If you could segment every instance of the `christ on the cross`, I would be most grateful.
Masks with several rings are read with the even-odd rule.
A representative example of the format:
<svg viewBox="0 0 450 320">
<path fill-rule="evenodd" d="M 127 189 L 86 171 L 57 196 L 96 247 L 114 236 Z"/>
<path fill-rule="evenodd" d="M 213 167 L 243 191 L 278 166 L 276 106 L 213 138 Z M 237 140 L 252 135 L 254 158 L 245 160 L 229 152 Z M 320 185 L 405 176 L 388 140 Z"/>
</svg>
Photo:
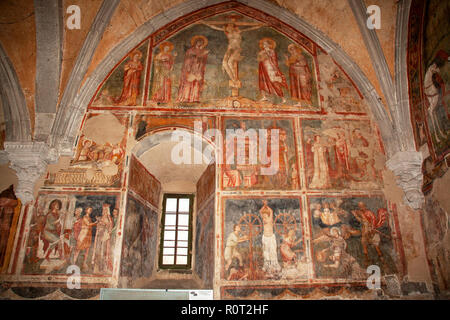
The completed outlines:
<svg viewBox="0 0 450 320">
<path fill-rule="evenodd" d="M 241 33 L 245 31 L 255 30 L 263 26 L 263 23 L 245 22 L 236 22 L 243 17 L 239 15 L 228 15 L 226 21 L 207 21 L 203 20 L 200 22 L 216 30 L 223 31 L 227 37 L 228 41 L 228 47 L 223 59 L 222 66 L 223 70 L 226 72 L 230 79 L 229 84 L 232 89 L 232 96 L 234 97 L 238 96 L 239 89 L 241 86 L 238 73 L 238 64 L 242 59 L 241 53 L 242 49 L 241 46 L 242 38 Z M 219 26 L 223 25 L 223 27 Z"/>
</svg>

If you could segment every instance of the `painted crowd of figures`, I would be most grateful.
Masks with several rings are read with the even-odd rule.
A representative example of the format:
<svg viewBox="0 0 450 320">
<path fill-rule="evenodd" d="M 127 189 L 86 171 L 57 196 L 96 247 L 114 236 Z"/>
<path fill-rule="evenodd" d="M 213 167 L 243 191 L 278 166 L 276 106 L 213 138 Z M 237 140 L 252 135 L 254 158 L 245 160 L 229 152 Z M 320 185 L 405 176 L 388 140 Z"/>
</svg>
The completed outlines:
<svg viewBox="0 0 450 320">
<path fill-rule="evenodd" d="M 275 40 L 269 37 L 265 37 L 259 40 L 259 51 L 257 55 L 258 69 L 258 75 L 257 82 L 261 97 L 259 101 L 268 101 L 270 96 L 282 98 L 282 103 L 286 102 L 285 91 L 289 94 L 292 100 L 297 101 L 298 106 L 302 102 L 312 104 L 312 71 L 304 52 L 298 45 L 292 44 L 288 45 L 288 54 L 284 55 L 285 63 L 288 68 L 289 85 L 285 75 L 280 70 Z M 205 72 L 210 50 L 207 49 L 208 39 L 203 35 L 195 35 L 190 40 L 190 47 L 186 50 L 183 61 L 175 101 L 179 103 L 191 103 L 200 102 L 205 84 Z M 150 100 L 156 103 L 168 103 L 172 101 L 173 74 L 174 65 L 177 54 L 174 50 L 174 44 L 167 41 L 159 44 L 159 51 L 153 59 L 154 66 Z M 140 92 L 143 67 L 141 51 L 135 49 L 129 56 L 124 68 L 122 90 L 119 97 L 110 97 L 108 89 L 103 90 L 97 98 L 96 102 L 118 105 L 132 106 L 136 105 Z M 243 58 L 241 54 L 241 30 L 232 23 L 219 30 L 224 30 L 229 42 L 222 64 L 223 69 L 229 78 L 229 84 L 233 96 L 238 96 L 238 90 L 242 86 L 238 71 L 238 64 Z M 216 29 L 215 25 L 207 24 Z"/>
<path fill-rule="evenodd" d="M 231 139 L 227 140 L 225 147 L 225 154 L 226 160 L 223 173 L 223 187 L 227 189 L 253 189 L 257 188 L 270 189 L 298 189 L 300 185 L 295 153 L 295 145 L 293 141 L 293 131 L 291 123 L 282 123 L 275 120 L 264 123 L 260 122 L 240 120 L 238 123 L 235 119 L 226 122 L 227 128 L 240 129 L 246 132 L 247 130 L 264 128 L 268 129 L 267 134 L 265 137 L 267 144 L 267 150 L 266 150 L 268 161 L 265 161 L 260 157 L 256 163 L 251 161 L 251 155 L 258 153 L 257 148 L 262 147 L 254 143 L 251 143 L 249 138 L 245 136 L 243 164 L 232 160 L 235 156 L 235 150 L 239 150 L 237 140 Z M 266 175 L 261 173 L 263 168 L 269 168 L 274 165 L 278 166 L 276 167 L 273 175 Z M 278 140 L 274 139 L 272 144 L 272 130 L 278 130 Z M 272 163 L 273 155 L 278 151 L 277 164 Z"/>
<path fill-rule="evenodd" d="M 248 280 L 271 279 L 275 280 L 284 279 L 306 278 L 308 273 L 306 257 L 303 253 L 303 241 L 294 213 L 299 210 L 295 206 L 289 209 L 273 211 L 267 200 L 262 200 L 262 207 L 255 213 L 244 211 L 239 222 L 233 224 L 232 229 L 226 239 L 224 249 L 224 275 L 227 280 Z M 244 199 L 242 204 L 245 208 L 248 203 Z"/>
<path fill-rule="evenodd" d="M 364 200 L 358 199 L 323 198 L 313 200 L 311 207 L 312 245 L 314 269 L 317 277 L 324 278 L 364 280 L 367 276 L 366 268 L 372 264 L 378 265 L 383 273 L 395 272 L 396 266 L 392 259 L 392 238 L 387 221 L 388 215 L 381 199 Z M 304 251 L 303 239 L 292 210 L 281 209 L 277 206 L 284 206 L 282 202 L 269 204 L 267 200 L 262 200 L 263 205 L 257 213 L 246 212 L 249 208 L 247 199 L 237 206 L 244 211 L 240 221 L 230 226 L 224 245 L 224 278 L 231 281 L 298 279 L 307 278 L 309 261 Z M 379 203 L 369 208 L 367 203 Z"/>
<path fill-rule="evenodd" d="M 96 162 L 102 162 L 109 161 L 117 165 L 120 163 L 125 153 L 119 142 L 114 145 L 108 142 L 103 144 L 98 144 L 94 141 L 88 138 L 83 135 L 80 140 L 78 149 L 73 161 L 74 163 L 83 162 L 87 162 L 91 161 Z"/>
<path fill-rule="evenodd" d="M 375 151 L 379 147 L 370 143 L 370 139 L 359 126 L 345 124 L 337 124 L 331 128 L 323 128 L 319 131 L 309 128 L 305 128 L 306 134 L 305 139 L 306 158 L 308 182 L 308 186 L 313 189 L 321 189 L 342 188 L 358 188 L 362 186 L 370 188 L 376 187 L 380 182 L 380 176 L 376 166 Z"/>
<path fill-rule="evenodd" d="M 56 199 L 50 202 L 47 211 L 39 205 L 36 209 L 30 225 L 30 233 L 27 250 L 27 260 L 30 265 L 39 265 L 39 269 L 44 269 L 46 273 L 57 271 L 66 266 L 74 264 L 80 266 L 82 271 L 90 271 L 96 273 L 112 273 L 112 249 L 114 248 L 119 211 L 116 207 L 112 211 L 109 203 L 103 203 L 101 210 L 94 215 L 94 210 L 92 206 L 82 207 L 76 207 L 74 213 L 62 212 L 62 200 Z"/>
<path fill-rule="evenodd" d="M 288 49 L 290 56 L 286 55 L 286 64 L 289 68 L 289 88 L 284 74 L 280 71 L 277 55 L 275 51 L 276 43 L 272 38 L 264 38 L 259 41 L 260 50 L 257 57 L 258 63 L 258 82 L 261 95 L 261 101 L 266 101 L 268 95 L 275 95 L 282 98 L 285 103 L 283 88 L 288 89 L 292 99 L 311 103 L 312 83 L 311 70 L 305 57 L 298 46 L 291 44 Z M 186 51 L 180 77 L 176 102 L 200 102 L 202 92 L 205 81 L 205 71 L 209 50 L 207 49 L 208 39 L 202 35 L 196 35 L 190 40 L 191 47 Z M 167 103 L 171 101 L 172 78 L 171 74 L 176 54 L 173 50 L 174 46 L 169 42 L 164 42 L 159 47 L 160 52 L 154 58 L 155 68 L 151 101 Z M 231 88 L 241 86 L 237 70 L 237 62 L 243 57 L 239 56 L 240 48 L 240 40 L 234 39 L 233 31 L 227 29 L 230 43 L 224 58 L 223 66 L 230 78 L 230 84 Z"/>
<path fill-rule="evenodd" d="M 368 208 L 364 201 L 359 201 L 356 206 L 344 209 L 342 199 L 336 199 L 334 200 L 324 200 L 314 202 L 312 206 L 313 243 L 319 276 L 323 276 L 331 274 L 333 278 L 363 279 L 367 276 L 365 269 L 372 263 L 376 263 L 385 271 L 390 267 L 386 265 L 388 258 L 388 253 L 383 253 L 381 246 L 382 236 L 390 241 L 391 236 L 379 230 L 385 225 L 387 218 L 387 210 L 383 208 L 378 209 L 376 214 Z M 348 250 L 349 246 L 348 241 L 352 241 L 358 249 Z M 373 261 L 373 255 L 368 252 L 373 249 L 377 258 Z M 357 256 L 362 256 L 362 259 L 356 259 Z"/>
</svg>

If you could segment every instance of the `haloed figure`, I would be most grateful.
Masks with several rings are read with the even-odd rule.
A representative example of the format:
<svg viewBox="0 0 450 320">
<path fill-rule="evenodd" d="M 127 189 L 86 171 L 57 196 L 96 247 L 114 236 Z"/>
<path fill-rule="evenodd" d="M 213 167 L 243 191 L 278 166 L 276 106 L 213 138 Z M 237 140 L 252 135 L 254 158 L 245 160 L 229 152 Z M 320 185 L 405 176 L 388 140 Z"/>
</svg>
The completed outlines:
<svg viewBox="0 0 450 320">
<path fill-rule="evenodd" d="M 270 38 L 264 38 L 259 41 L 260 50 L 257 57 L 259 64 L 259 87 L 262 97 L 260 101 L 268 101 L 268 95 L 275 95 L 281 97 L 283 104 L 286 100 L 283 91 L 283 87 L 287 89 L 287 83 L 285 77 L 278 67 L 278 59 L 275 50 L 276 44 L 274 40 Z"/>
<path fill-rule="evenodd" d="M 136 105 L 139 92 L 141 77 L 143 66 L 141 62 L 142 54 L 139 50 L 134 50 L 130 55 L 130 60 L 125 64 L 124 69 L 123 86 L 121 94 L 119 98 L 115 100 L 115 104 L 121 105 L 132 106 Z"/>
<path fill-rule="evenodd" d="M 57 199 L 51 202 L 49 206 L 49 210 L 47 214 L 44 229 L 42 234 L 44 242 L 44 251 L 46 251 L 45 258 L 48 260 L 51 253 L 53 249 L 57 249 L 60 258 L 63 258 L 63 249 L 61 239 L 62 224 L 60 218 L 60 211 L 62 206 L 62 202 Z"/>
<path fill-rule="evenodd" d="M 191 38 L 191 47 L 186 52 L 183 67 L 182 66 L 177 102 L 199 102 L 204 84 L 204 76 L 206 68 L 206 64 L 209 51 L 205 49 L 208 43 L 207 38 L 201 35 L 197 35 Z"/>
<path fill-rule="evenodd" d="M 81 229 L 76 240 L 76 247 L 73 261 L 76 265 L 79 254 L 84 250 L 84 260 L 82 266 L 84 270 L 88 269 L 87 261 L 89 254 L 90 249 L 92 242 L 92 227 L 97 223 L 91 221 L 90 215 L 93 210 L 91 206 L 85 209 L 85 213 L 81 221 Z"/>
<path fill-rule="evenodd" d="M 288 50 L 290 55 L 289 58 L 286 54 L 286 64 L 289 68 L 289 77 L 290 87 L 289 89 L 292 100 L 296 100 L 299 102 L 304 101 L 309 104 L 311 103 L 312 87 L 312 82 L 311 71 L 306 58 L 303 54 L 301 49 L 293 44 L 288 45 Z"/>
<path fill-rule="evenodd" d="M 160 51 L 154 59 L 154 63 L 155 69 L 153 82 L 152 89 L 152 101 L 157 102 L 168 103 L 171 99 L 171 89 L 172 87 L 171 72 L 173 68 L 175 52 L 172 53 L 174 47 L 172 43 L 168 42 L 164 42 L 159 46 Z"/>
</svg>

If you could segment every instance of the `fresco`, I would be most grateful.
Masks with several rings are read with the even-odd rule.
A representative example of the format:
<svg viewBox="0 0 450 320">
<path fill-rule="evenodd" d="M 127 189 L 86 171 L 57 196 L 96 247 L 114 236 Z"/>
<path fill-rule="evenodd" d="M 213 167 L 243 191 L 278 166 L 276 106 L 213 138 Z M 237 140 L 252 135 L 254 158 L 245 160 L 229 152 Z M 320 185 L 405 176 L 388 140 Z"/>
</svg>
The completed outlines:
<svg viewBox="0 0 450 320">
<path fill-rule="evenodd" d="M 233 281 L 274 280 L 288 280 L 305 279 L 308 275 L 308 264 L 305 256 L 301 218 L 300 200 L 296 198 L 266 198 L 238 199 L 226 198 L 224 202 L 223 229 L 224 234 L 222 264 L 222 279 Z"/>
<path fill-rule="evenodd" d="M 366 270 L 368 266 L 375 265 L 379 267 L 382 274 L 392 274 L 397 272 L 395 245 L 391 230 L 392 220 L 391 215 L 387 209 L 385 200 L 380 197 L 339 197 L 323 196 L 323 197 L 309 197 L 309 215 L 311 226 L 314 269 L 316 277 L 320 278 L 335 279 L 362 280 L 368 276 Z"/>
<path fill-rule="evenodd" d="M 121 277 L 133 277 L 134 279 L 142 277 L 150 277 L 153 271 L 156 254 L 157 244 L 158 216 L 157 212 L 141 203 L 129 195 L 127 202 L 122 255 L 120 273 Z M 131 283 L 131 279 L 127 279 L 129 284 Z"/>
<path fill-rule="evenodd" d="M 82 274 L 101 275 L 112 274 L 113 262 L 112 252 L 116 245 L 115 241 L 119 216 L 119 201 L 117 195 L 109 194 L 71 194 L 53 193 L 51 194 L 40 194 L 34 208 L 29 226 L 29 232 L 23 264 L 22 274 L 66 274 L 67 267 L 74 264 L 80 267 Z"/>
<path fill-rule="evenodd" d="M 212 162 L 206 169 L 200 178 L 197 183 L 197 192 L 196 196 L 197 202 L 197 207 L 199 210 L 203 206 L 210 196 L 210 195 L 214 193 L 216 188 L 215 181 L 216 181 L 215 177 L 216 171 L 216 164 Z"/>
<path fill-rule="evenodd" d="M 278 149 L 279 153 L 278 162 L 278 170 L 272 175 L 266 174 L 262 174 L 261 168 L 272 166 L 268 158 L 268 163 L 263 163 L 260 155 L 256 164 L 250 162 L 250 156 L 251 148 L 257 148 L 259 147 L 251 144 L 247 137 L 245 141 L 245 164 L 239 164 L 236 157 L 233 164 L 228 160 L 224 160 L 225 164 L 222 167 L 222 186 L 224 190 L 230 190 L 279 189 L 298 189 L 300 185 L 299 181 L 295 139 L 292 120 L 286 119 L 260 119 L 235 118 L 231 119 L 225 119 L 223 123 L 223 136 L 226 137 L 226 130 L 234 130 L 241 129 L 245 131 L 252 129 L 256 130 L 263 129 L 268 129 L 267 142 L 267 157 L 271 158 L 271 141 L 270 130 L 275 129 L 279 129 L 279 138 Z M 224 147 L 224 159 L 230 159 L 230 154 L 232 155 L 233 150 L 237 150 L 237 139 L 227 141 Z"/>
<path fill-rule="evenodd" d="M 129 53 L 124 59 L 115 69 L 101 87 L 98 92 L 91 105 L 96 107 L 101 106 L 133 106 L 142 105 L 143 96 L 144 80 L 146 69 L 146 65 L 148 46 L 148 40 L 144 44 Z"/>
<path fill-rule="evenodd" d="M 349 113 L 362 114 L 367 113 L 368 108 L 360 92 L 356 88 L 349 78 L 338 65 L 336 65 L 331 57 L 319 49 L 318 51 L 317 58 L 320 68 L 320 89 L 319 93 L 324 100 L 324 109 L 330 113 Z"/>
<path fill-rule="evenodd" d="M 448 3 L 434 0 L 426 2 L 425 11 L 423 38 L 423 60 L 424 72 L 422 76 L 422 81 L 424 97 L 425 117 L 434 152 L 437 158 L 441 158 L 450 152 L 450 113 L 449 109 L 450 97 L 450 64 L 449 60 L 450 48 L 450 36 L 448 33 L 450 26 L 448 19 L 449 9 Z"/>
<path fill-rule="evenodd" d="M 408 38 L 408 73 L 412 123 L 417 147 L 427 144 L 434 163 L 438 165 L 450 151 L 450 114 L 448 109 L 449 101 L 449 90 L 450 66 L 449 62 L 450 46 L 449 36 L 447 31 L 449 27 L 448 16 L 449 9 L 447 3 L 440 1 L 433 0 L 428 2 L 413 1 L 410 14 Z"/>
<path fill-rule="evenodd" d="M 263 111 L 272 112 L 280 111 L 291 112 L 322 113 L 325 107 L 326 112 L 365 114 L 367 106 L 361 94 L 348 77 L 332 59 L 314 43 L 291 27 L 264 13 L 237 3 L 222 3 L 191 14 L 176 20 L 148 37 L 140 47 L 131 51 L 113 71 L 99 89 L 89 107 L 142 107 L 161 110 L 167 109 L 176 110 L 191 109 Z"/>
<path fill-rule="evenodd" d="M 13 185 L 9 185 L 11 186 L 0 193 L 0 274 L 6 271 L 10 256 L 17 226 L 18 217 L 20 213 L 21 206 L 20 201 L 16 196 L 14 190 Z"/>
<path fill-rule="evenodd" d="M 161 184 L 139 161 L 133 154 L 130 161 L 129 182 L 129 189 L 137 193 L 141 197 L 156 207 L 160 206 L 159 205 L 159 201 L 161 190 Z"/>
<path fill-rule="evenodd" d="M 384 274 L 398 273 L 395 235 L 392 230 L 393 220 L 381 193 L 382 147 L 375 124 L 368 119 L 366 102 L 351 80 L 332 58 L 302 34 L 275 18 L 237 2 L 230 1 L 203 9 L 182 17 L 157 30 L 122 59 L 108 75 L 93 97 L 77 137 L 74 157 L 67 168 L 48 173 L 45 185 L 41 190 L 29 224 L 24 226 L 24 258 L 17 261 L 26 281 L 34 276 L 65 275 L 67 266 L 75 262 L 94 283 L 119 279 L 119 286 L 142 288 L 143 278 L 154 277 L 158 250 L 158 211 L 162 190 L 161 184 L 131 152 L 150 133 L 175 127 L 193 130 L 195 121 L 202 122 L 202 130 L 217 128 L 226 136 L 226 130 L 279 129 L 278 170 L 272 175 L 263 175 L 261 171 L 271 165 L 258 159 L 257 163 L 209 165 L 197 183 L 193 272 L 206 288 L 214 288 L 220 298 L 272 299 L 321 297 L 339 294 L 348 297 L 364 295 L 367 263 L 379 265 Z M 119 226 L 124 228 L 122 250 L 112 258 Z M 126 212 L 117 219 L 120 197 L 127 199 Z M 236 147 L 236 140 L 224 145 L 225 159 Z M 247 161 L 254 147 L 245 139 L 244 148 Z M 275 155 L 271 142 L 276 140 L 269 133 L 267 156 Z M 214 198 L 217 177 L 219 190 Z M 104 194 L 111 188 L 115 194 Z M 116 266 L 112 275 L 111 262 Z"/>
<path fill-rule="evenodd" d="M 449 289 L 450 279 L 450 268 L 448 262 L 448 258 L 450 255 L 450 250 L 449 245 L 450 241 L 449 224 L 450 221 L 447 212 L 442 207 L 434 196 L 435 195 L 426 198 L 425 206 L 426 214 L 421 215 L 424 232 L 424 236 L 426 240 L 426 248 L 428 261 L 432 267 L 431 269 L 431 273 L 433 284 L 438 287 L 441 292 Z"/>
<path fill-rule="evenodd" d="M 196 122 L 200 122 L 203 132 L 207 130 L 216 128 L 215 119 L 211 117 L 203 116 L 173 116 L 169 115 L 157 117 L 153 115 L 147 114 L 136 114 L 134 122 L 134 136 L 136 140 L 139 140 L 147 134 L 147 133 L 152 131 L 169 127 L 179 127 L 188 129 L 195 130 L 195 126 Z"/>
<path fill-rule="evenodd" d="M 161 43 L 154 49 L 150 91 L 148 105 L 152 106 L 174 102 L 182 106 L 194 103 L 205 105 L 213 103 L 217 106 L 228 106 L 232 102 L 240 106 L 254 106 L 256 101 L 270 107 L 275 103 L 280 103 L 286 107 L 301 106 L 317 109 L 319 105 L 317 92 L 316 68 L 313 56 L 297 44 L 265 24 L 234 12 L 229 12 L 199 21 Z M 205 79 L 215 79 L 214 83 L 206 82 Z"/>
<path fill-rule="evenodd" d="M 196 216 L 195 239 L 195 271 L 199 277 L 199 278 L 203 280 L 205 288 L 213 288 L 214 270 L 214 241 L 215 227 L 214 223 L 215 205 L 214 198 L 206 203 L 203 203 L 202 209 L 199 209 Z"/>
<path fill-rule="evenodd" d="M 381 151 L 376 134 L 368 121 L 345 121 L 323 120 L 302 120 L 301 125 L 303 132 L 303 144 L 307 183 L 308 187 L 312 189 L 369 189 L 380 188 L 382 185 L 380 168 L 376 165 L 377 156 Z"/>
<path fill-rule="evenodd" d="M 49 172 L 45 185 L 70 185 L 93 186 L 102 186 L 119 187 L 121 184 L 121 180 L 124 164 L 126 144 L 126 134 L 129 118 L 127 115 L 102 114 L 90 113 L 86 118 L 83 128 L 78 141 L 74 157 L 70 163 L 69 168 L 60 170 L 56 172 Z"/>
</svg>

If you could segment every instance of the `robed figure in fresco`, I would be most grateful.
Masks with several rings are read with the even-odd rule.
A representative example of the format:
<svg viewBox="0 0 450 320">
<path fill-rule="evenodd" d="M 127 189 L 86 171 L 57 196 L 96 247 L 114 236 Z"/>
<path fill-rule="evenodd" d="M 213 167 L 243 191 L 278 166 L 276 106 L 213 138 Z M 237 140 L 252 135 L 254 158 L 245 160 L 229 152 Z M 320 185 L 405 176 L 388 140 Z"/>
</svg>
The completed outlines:
<svg viewBox="0 0 450 320">
<path fill-rule="evenodd" d="M 274 40 L 270 38 L 264 38 L 259 41 L 260 50 L 257 57 L 259 64 L 259 77 L 258 79 L 259 87 L 262 97 L 259 101 L 267 101 L 268 99 L 267 95 L 275 95 L 281 97 L 283 103 L 286 102 L 283 91 L 283 87 L 287 89 L 287 83 L 285 77 L 279 68 L 277 56 L 275 50 L 276 44 Z"/>
<path fill-rule="evenodd" d="M 157 102 L 168 103 L 171 99 L 171 90 L 172 86 L 171 73 L 173 67 L 174 61 L 174 56 L 176 56 L 176 53 L 172 53 L 174 45 L 169 42 L 165 42 L 160 45 L 160 52 L 155 56 L 154 61 L 155 71 L 153 80 L 152 85 L 152 101 Z"/>
<path fill-rule="evenodd" d="M 114 100 L 115 104 L 130 106 L 136 105 L 138 94 L 139 96 L 139 90 L 141 78 L 141 74 L 143 69 L 143 64 L 141 63 L 142 53 L 138 50 L 134 50 L 130 55 L 130 60 L 125 64 L 124 69 L 123 86 L 121 94 L 119 98 Z"/>
<path fill-rule="evenodd" d="M 104 202 L 102 210 L 101 216 L 97 218 L 97 225 L 93 249 L 93 257 L 91 262 L 94 267 L 94 272 L 112 271 L 112 265 L 110 253 L 111 253 L 110 241 L 111 237 L 111 232 L 113 228 L 113 223 L 112 218 L 110 212 L 110 205 Z"/>
<path fill-rule="evenodd" d="M 312 179 L 310 184 L 310 188 L 326 189 L 331 187 L 331 182 L 329 173 L 329 169 L 326 155 L 327 149 L 326 144 L 322 142 L 320 135 L 315 135 L 311 146 L 311 150 L 313 154 L 313 164 L 314 170 Z"/>
<path fill-rule="evenodd" d="M 81 220 L 81 224 L 80 229 L 76 237 L 76 245 L 73 263 L 77 265 L 77 260 L 79 255 L 83 250 L 84 254 L 84 258 L 82 268 L 87 271 L 88 267 L 87 262 L 89 255 L 89 253 L 92 242 L 92 227 L 98 223 L 96 222 L 92 222 L 90 216 L 93 210 L 92 207 L 87 207 L 84 215 Z"/>
<path fill-rule="evenodd" d="M 274 219 L 273 210 L 267 205 L 267 200 L 263 200 L 263 206 L 260 210 L 261 215 L 263 223 L 263 234 L 262 238 L 263 250 L 263 256 L 264 260 L 263 271 L 267 273 L 269 277 L 273 276 L 281 270 L 278 260 L 278 251 L 276 238 L 274 230 Z"/>
<path fill-rule="evenodd" d="M 205 49 L 208 43 L 207 38 L 201 35 L 197 35 L 191 38 L 191 47 L 186 52 L 181 74 L 178 93 L 177 102 L 199 102 L 204 84 L 204 76 L 206 68 L 206 64 L 209 51 Z"/>
<path fill-rule="evenodd" d="M 291 98 L 298 101 L 304 101 L 311 104 L 312 88 L 312 80 L 311 71 L 306 58 L 303 54 L 301 49 L 293 44 L 288 45 L 288 49 L 290 56 L 286 56 L 286 64 L 289 68 L 289 79 L 290 85 L 289 89 Z"/>
<path fill-rule="evenodd" d="M 14 193 L 13 188 L 13 184 L 9 188 L 0 193 L 0 268 L 5 261 L 6 252 L 9 236 L 15 208 L 18 204 L 18 200 Z"/>
<path fill-rule="evenodd" d="M 43 231 L 42 235 L 44 243 L 44 250 L 46 253 L 45 257 L 47 260 L 54 249 L 58 251 L 60 258 L 63 258 L 63 248 L 61 238 L 62 225 L 60 217 L 60 212 L 62 205 L 62 201 L 56 199 L 51 202 L 49 206 L 49 210 L 46 216 L 46 220 Z"/>
<path fill-rule="evenodd" d="M 424 91 L 426 98 L 426 103 L 425 105 L 428 113 L 427 115 L 430 120 L 432 127 L 430 131 L 433 135 L 437 143 L 438 143 L 447 138 L 447 128 L 441 123 L 437 113 L 437 108 L 443 104 L 446 111 L 447 119 L 448 121 L 448 111 L 443 98 L 447 93 L 445 83 L 440 73 L 440 69 L 444 67 L 449 58 L 449 54 L 442 50 L 439 50 L 432 63 L 427 70 L 424 77 Z"/>
</svg>

